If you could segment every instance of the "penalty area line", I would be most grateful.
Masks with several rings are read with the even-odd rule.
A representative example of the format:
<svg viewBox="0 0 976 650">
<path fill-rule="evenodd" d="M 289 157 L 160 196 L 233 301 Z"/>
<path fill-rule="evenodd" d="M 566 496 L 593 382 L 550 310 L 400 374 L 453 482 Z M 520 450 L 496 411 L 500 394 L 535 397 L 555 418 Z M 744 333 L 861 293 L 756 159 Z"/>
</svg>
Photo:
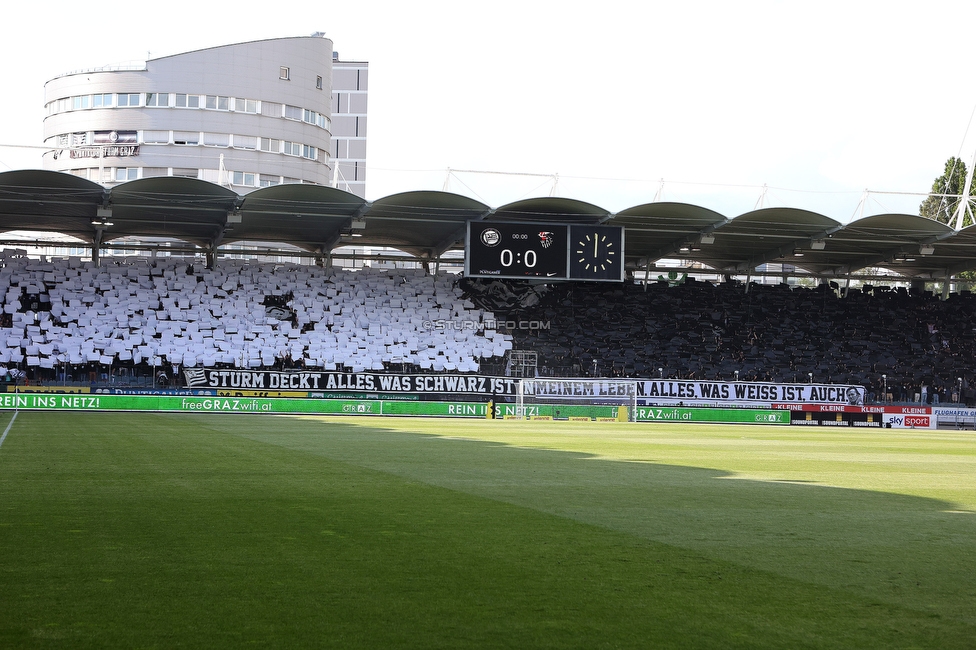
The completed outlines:
<svg viewBox="0 0 976 650">
<path fill-rule="evenodd" d="M 0 437 L 0 445 L 1 447 L 14 423 L 19 412 L 19 411 L 15 410 L 10 421 Z"/>
</svg>

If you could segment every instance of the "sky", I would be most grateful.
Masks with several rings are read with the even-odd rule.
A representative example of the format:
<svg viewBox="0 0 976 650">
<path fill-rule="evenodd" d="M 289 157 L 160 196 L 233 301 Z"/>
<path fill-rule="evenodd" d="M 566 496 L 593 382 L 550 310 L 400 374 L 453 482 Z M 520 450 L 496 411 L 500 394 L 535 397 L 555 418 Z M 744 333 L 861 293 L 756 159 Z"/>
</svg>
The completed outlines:
<svg viewBox="0 0 976 650">
<path fill-rule="evenodd" d="M 843 223 L 862 216 L 892 212 L 915 213 L 949 157 L 960 156 L 969 166 L 976 152 L 976 87 L 968 78 L 973 49 L 965 28 L 976 23 L 976 3 L 936 0 L 927 3 L 723 1 L 494 1 L 489 3 L 330 1 L 258 9 L 258 4 L 197 2 L 129 3 L 105 12 L 93 4 L 55 0 L 5 7 L 7 30 L 0 44 L 4 101 L 0 103 L 0 170 L 40 168 L 43 122 L 44 83 L 58 74 L 239 42 L 326 32 L 342 59 L 369 61 L 367 199 L 375 199 L 405 190 L 449 190 L 497 207 L 525 198 L 554 195 L 590 202 L 613 212 L 656 200 L 693 203 L 733 217 L 760 207 L 789 207 L 817 211 Z"/>
</svg>

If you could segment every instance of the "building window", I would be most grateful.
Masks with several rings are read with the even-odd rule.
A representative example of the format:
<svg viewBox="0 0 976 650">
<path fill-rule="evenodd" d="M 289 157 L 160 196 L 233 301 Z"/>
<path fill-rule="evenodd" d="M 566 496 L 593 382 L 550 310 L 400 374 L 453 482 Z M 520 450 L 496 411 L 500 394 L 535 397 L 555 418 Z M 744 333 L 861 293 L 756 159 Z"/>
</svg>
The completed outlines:
<svg viewBox="0 0 976 650">
<path fill-rule="evenodd" d="M 176 107 L 199 108 L 200 104 L 199 101 L 200 97 L 196 95 L 176 94 L 175 105 Z"/>
<path fill-rule="evenodd" d="M 199 174 L 197 169 L 189 168 L 173 168 L 172 173 L 172 177 L 198 178 Z"/>
<path fill-rule="evenodd" d="M 275 153 L 280 153 L 281 150 L 280 145 L 280 140 L 276 139 L 264 138 L 260 138 L 260 149 L 263 151 Z"/>
<path fill-rule="evenodd" d="M 72 97 L 72 109 L 74 110 L 85 109 L 89 108 L 89 101 L 90 97 L 86 95 L 87 96 L 76 96 Z"/>
<path fill-rule="evenodd" d="M 103 94 L 96 94 L 92 96 L 92 104 L 93 108 L 109 107 L 113 106 L 113 94 L 109 93 Z"/>
<path fill-rule="evenodd" d="M 302 120 L 303 116 L 303 109 L 299 107 L 289 105 L 285 105 L 284 117 L 287 119 Z"/>
<path fill-rule="evenodd" d="M 235 148 L 254 150 L 258 149 L 258 138 L 253 136 L 239 135 L 234 135 L 232 146 Z"/>
<path fill-rule="evenodd" d="M 138 179 L 138 168 L 116 168 L 115 180 L 119 182 Z"/>
<path fill-rule="evenodd" d="M 200 132 L 188 132 L 174 131 L 173 138 L 174 136 L 174 144 L 181 145 L 198 145 L 200 141 Z"/>
<path fill-rule="evenodd" d="M 317 148 L 313 146 L 303 145 L 302 153 L 302 157 L 312 160 L 317 160 Z"/>
<path fill-rule="evenodd" d="M 230 98 L 223 96 L 206 95 L 206 109 L 229 110 L 230 106 Z"/>
<path fill-rule="evenodd" d="M 288 67 L 282 66 L 280 68 L 279 79 L 286 80 L 290 80 L 290 70 Z"/>
<path fill-rule="evenodd" d="M 117 96 L 117 106 L 122 107 L 128 107 L 139 106 L 140 95 L 137 93 L 126 94 L 120 93 Z"/>
<path fill-rule="evenodd" d="M 146 98 L 146 106 L 157 107 L 169 107 L 169 93 L 147 93 Z"/>
<path fill-rule="evenodd" d="M 260 174 L 259 183 L 259 187 L 265 187 L 274 186 L 280 184 L 281 178 L 280 176 L 276 176 L 264 174 Z"/>
<path fill-rule="evenodd" d="M 234 111 L 249 113 L 255 114 L 259 112 L 259 103 L 257 100 L 238 98 L 234 99 Z"/>
<path fill-rule="evenodd" d="M 284 141 L 283 146 L 283 153 L 287 155 L 300 156 L 302 155 L 302 146 L 300 143 Z"/>
<path fill-rule="evenodd" d="M 235 185 L 239 185 L 252 187 L 256 185 L 257 175 L 258 174 L 242 172 L 233 172 L 233 179 L 232 183 Z"/>
<path fill-rule="evenodd" d="M 323 80 L 322 76 L 318 75 L 320 76 L 316 76 L 316 88 L 320 90 L 324 89 L 323 88 Z"/>
<path fill-rule="evenodd" d="M 143 143 L 150 144 L 167 144 L 169 141 L 169 130 L 145 130 L 143 133 Z"/>
<path fill-rule="evenodd" d="M 230 143 L 230 138 L 229 134 L 209 133 L 204 133 L 203 143 L 205 146 L 228 147 Z"/>
</svg>

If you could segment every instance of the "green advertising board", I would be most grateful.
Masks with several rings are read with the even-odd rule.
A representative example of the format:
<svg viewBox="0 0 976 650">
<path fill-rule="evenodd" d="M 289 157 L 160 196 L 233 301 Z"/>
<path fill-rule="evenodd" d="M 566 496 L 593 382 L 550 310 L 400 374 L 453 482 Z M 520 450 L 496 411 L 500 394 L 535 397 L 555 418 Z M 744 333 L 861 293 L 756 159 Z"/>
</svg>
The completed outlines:
<svg viewBox="0 0 976 650">
<path fill-rule="evenodd" d="M 526 404 L 523 408 L 524 412 L 522 415 L 529 418 L 551 418 L 555 420 L 586 417 L 591 419 L 604 418 L 618 418 L 618 407 L 605 405 L 543 404 Z M 495 404 L 495 418 L 501 419 L 518 415 L 517 405 L 510 403 Z"/>
<path fill-rule="evenodd" d="M 155 395 L 113 395 L 34 393 L 0 393 L 0 409 L 93 411 L 201 412 L 332 415 L 371 415 L 486 418 L 488 405 L 483 403 L 352 399 L 321 399 Z M 660 407 L 641 406 L 636 409 L 634 419 L 639 422 L 688 422 L 790 424 L 790 411 L 780 410 Z M 540 405 L 525 405 L 526 416 L 534 418 L 568 419 L 575 418 L 617 418 L 618 406 Z M 500 419 L 517 415 L 515 404 L 494 404 L 495 417 Z"/>
<path fill-rule="evenodd" d="M 466 402 L 416 402 L 369 400 L 291 399 L 283 398 L 141 395 L 97 395 L 8 393 L 0 395 L 0 408 L 32 410 L 112 411 L 260 413 L 270 414 L 369 415 L 407 415 L 433 417 L 462 417 L 485 418 L 486 404 Z"/>
<path fill-rule="evenodd" d="M 790 424 L 790 412 L 785 410 L 744 409 L 662 407 L 641 406 L 636 409 L 636 422 L 696 422 L 719 423 Z"/>
</svg>

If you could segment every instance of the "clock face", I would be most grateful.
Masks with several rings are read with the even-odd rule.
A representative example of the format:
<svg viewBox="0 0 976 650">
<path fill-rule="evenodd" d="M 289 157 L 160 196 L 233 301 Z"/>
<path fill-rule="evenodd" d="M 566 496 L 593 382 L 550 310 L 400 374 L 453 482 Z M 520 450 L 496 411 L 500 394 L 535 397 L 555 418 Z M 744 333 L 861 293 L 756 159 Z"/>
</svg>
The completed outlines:
<svg viewBox="0 0 976 650">
<path fill-rule="evenodd" d="M 608 239 L 608 235 L 598 232 L 584 234 L 576 244 L 575 254 L 577 258 L 577 263 L 582 265 L 584 273 L 589 272 L 596 274 L 607 270 L 615 265 L 616 258 L 618 251 L 614 249 L 614 242 Z"/>
<path fill-rule="evenodd" d="M 620 281 L 622 277 L 623 259 L 623 231 L 621 227 L 603 226 L 573 226 L 571 234 L 570 267 L 570 275 L 571 279 Z"/>
</svg>

